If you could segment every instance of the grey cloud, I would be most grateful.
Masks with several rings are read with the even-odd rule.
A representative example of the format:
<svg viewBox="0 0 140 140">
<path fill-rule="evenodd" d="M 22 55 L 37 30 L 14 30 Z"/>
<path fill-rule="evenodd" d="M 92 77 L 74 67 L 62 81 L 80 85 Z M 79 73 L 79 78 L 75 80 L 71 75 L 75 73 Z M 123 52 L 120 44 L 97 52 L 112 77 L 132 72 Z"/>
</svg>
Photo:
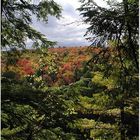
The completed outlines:
<svg viewBox="0 0 140 140">
<path fill-rule="evenodd" d="M 62 13 L 63 18 L 62 19 L 61 17 L 59 21 L 57 18 L 50 16 L 49 16 L 47 25 L 45 22 L 37 21 L 37 20 L 35 16 L 33 16 L 33 22 L 32 26 L 37 30 L 39 31 L 46 36 L 49 40 L 56 41 L 58 42 L 58 45 L 65 46 L 74 46 L 89 45 L 90 43 L 83 37 L 86 31 L 86 29 L 85 25 L 78 25 L 77 27 L 77 24 L 72 24 L 65 26 L 63 25 L 69 22 L 74 21 L 78 19 L 80 19 L 79 13 L 75 11 L 74 7 L 70 4 L 65 4 L 63 8 L 64 11 Z M 65 20 L 67 19 L 68 21 Z M 69 19 L 70 17 L 70 21 Z"/>
<path fill-rule="evenodd" d="M 79 16 L 78 14 L 72 5 L 68 4 L 64 7 L 64 11 L 63 14 L 69 15 L 76 18 Z"/>
<path fill-rule="evenodd" d="M 59 23 L 58 24 L 58 19 L 55 17 L 49 16 L 48 20 L 48 24 L 46 26 L 46 24 L 44 25 L 48 28 L 56 28 L 57 27 Z"/>
<path fill-rule="evenodd" d="M 86 31 L 86 29 L 81 26 L 80 28 L 74 25 L 68 26 L 63 26 L 57 23 L 57 25 L 55 20 L 53 23 L 53 20 L 50 22 L 55 24 L 50 25 L 38 22 L 34 23 L 34 27 L 39 31 L 45 35 L 46 35 L 47 38 L 51 40 L 59 42 L 58 43 L 58 44 L 66 46 L 69 45 L 67 46 L 74 45 L 81 45 L 85 44 L 83 45 L 89 44 L 85 39 L 84 37 L 83 37 Z M 75 42 L 76 38 L 81 38 L 81 41 Z M 62 42 L 63 40 L 63 44 Z M 59 43 L 60 42 L 62 43 Z"/>
</svg>

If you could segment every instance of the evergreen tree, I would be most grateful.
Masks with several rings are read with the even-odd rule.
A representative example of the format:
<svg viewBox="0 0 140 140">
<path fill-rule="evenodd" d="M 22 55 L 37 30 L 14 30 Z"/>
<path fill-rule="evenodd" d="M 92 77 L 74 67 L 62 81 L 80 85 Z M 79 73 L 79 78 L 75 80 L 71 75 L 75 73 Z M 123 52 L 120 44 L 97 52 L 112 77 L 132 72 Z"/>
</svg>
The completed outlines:
<svg viewBox="0 0 140 140">
<path fill-rule="evenodd" d="M 12 72 L 7 69 L 7 72 L 2 73 L 2 77 L 1 81 L 2 85 L 2 117 L 1 121 L 2 125 L 1 129 L 2 133 L 1 135 L 3 140 L 10 139 L 12 140 L 17 139 L 21 140 L 53 139 L 60 139 L 60 137 L 72 137 L 72 135 L 68 133 L 68 134 L 63 133 L 62 127 L 66 121 L 65 117 L 67 116 L 65 111 L 66 107 L 63 101 L 62 96 L 59 91 L 54 89 L 49 91 L 44 89 L 40 90 L 35 88 L 31 85 L 32 83 L 27 81 L 25 77 L 22 81 L 17 79 L 17 72 Z M 33 46 L 38 47 L 47 47 L 52 46 L 55 42 L 48 41 L 45 36 L 40 33 L 31 27 L 30 25 L 32 21 L 31 16 L 32 14 L 36 15 L 38 19 L 47 22 L 48 18 L 48 15 L 59 17 L 61 12 L 61 7 L 56 3 L 52 0 L 48 1 L 41 1 L 37 4 L 32 3 L 31 1 L 17 0 L 10 1 L 8 0 L 2 0 L 2 48 L 7 49 L 11 49 L 3 53 L 4 55 L 4 59 L 7 59 L 7 65 L 15 65 L 17 60 L 19 56 L 14 57 L 15 53 L 17 56 L 17 50 L 12 48 L 26 48 L 26 40 L 30 39 L 34 42 Z M 54 91 L 58 91 L 56 95 Z M 6 53 L 9 55 L 5 55 Z"/>
<path fill-rule="evenodd" d="M 32 20 L 32 15 L 34 15 L 36 16 L 38 20 L 42 20 L 46 23 L 48 19 L 48 15 L 59 17 L 60 17 L 61 12 L 61 8 L 57 3 L 52 0 L 46 0 L 35 3 L 32 2 L 34 1 L 18 0 L 2 0 L 2 11 L 1 15 L 2 19 L 2 47 L 7 48 L 24 48 L 26 47 L 26 43 L 25 43 L 27 39 L 31 39 L 33 42 L 33 46 L 37 47 L 42 46 L 50 46 L 54 44 L 54 42 L 49 41 L 45 36 L 36 30 L 31 26 Z"/>
<path fill-rule="evenodd" d="M 114 124 L 116 125 L 115 129 L 117 130 L 117 133 L 113 132 L 111 136 L 110 128 L 104 135 L 102 130 L 100 134 L 100 126 L 97 130 L 97 136 L 95 132 L 94 137 L 104 139 L 119 139 L 123 140 L 128 139 L 138 139 L 138 78 L 138 1 L 134 0 L 135 1 L 124 0 L 123 2 L 119 3 L 115 1 L 107 1 L 107 7 L 105 8 L 98 6 L 94 1 L 90 1 L 80 0 L 83 4 L 79 9 L 84 18 L 85 22 L 90 24 L 87 33 L 92 35 L 90 39 L 93 40 L 92 45 L 103 46 L 103 48 L 99 54 L 95 55 L 89 63 L 92 67 L 93 64 L 93 82 L 95 85 L 99 85 L 99 87 L 103 86 L 104 89 L 93 96 L 94 103 L 101 107 L 105 111 L 104 115 L 100 115 L 99 118 L 105 117 L 107 116 L 103 116 L 107 113 L 107 110 L 115 108 L 119 109 L 120 113 L 119 114 L 120 118 L 115 117 Z M 113 49 L 108 49 L 111 45 L 110 42 L 113 42 Z M 105 122 L 109 121 L 109 117 Z M 112 135 L 115 133 L 117 135 Z M 130 119 L 132 123 L 130 123 Z"/>
</svg>

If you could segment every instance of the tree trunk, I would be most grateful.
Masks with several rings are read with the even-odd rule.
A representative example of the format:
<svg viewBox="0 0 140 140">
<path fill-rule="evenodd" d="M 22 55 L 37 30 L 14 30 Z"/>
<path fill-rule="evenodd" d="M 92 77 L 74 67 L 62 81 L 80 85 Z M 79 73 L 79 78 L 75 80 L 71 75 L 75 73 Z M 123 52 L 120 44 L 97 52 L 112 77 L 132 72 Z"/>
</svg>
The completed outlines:
<svg viewBox="0 0 140 140">
<path fill-rule="evenodd" d="M 125 140 L 125 127 L 124 123 L 125 119 L 124 112 L 124 103 L 122 103 L 120 109 L 120 129 L 121 133 L 120 131 L 121 135 L 121 140 Z"/>
<path fill-rule="evenodd" d="M 136 52 L 136 50 L 133 43 L 132 38 L 132 33 L 131 35 L 132 30 L 131 26 L 129 22 L 130 17 L 129 16 L 128 0 L 123 0 L 125 15 L 125 19 L 126 25 L 128 32 L 128 42 L 130 53 L 129 51 L 130 58 L 131 56 L 134 61 L 137 69 L 138 71 L 139 67 L 139 64 L 136 55 L 137 57 Z"/>
</svg>

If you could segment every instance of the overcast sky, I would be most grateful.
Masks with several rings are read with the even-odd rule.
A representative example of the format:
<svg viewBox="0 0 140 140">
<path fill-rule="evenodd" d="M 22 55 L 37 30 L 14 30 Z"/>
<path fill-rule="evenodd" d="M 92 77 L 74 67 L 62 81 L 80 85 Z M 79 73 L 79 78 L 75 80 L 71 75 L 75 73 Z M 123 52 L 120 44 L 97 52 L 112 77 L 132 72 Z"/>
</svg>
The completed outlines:
<svg viewBox="0 0 140 140">
<path fill-rule="evenodd" d="M 48 22 L 48 24 L 45 23 L 40 21 L 37 21 L 35 17 L 33 17 L 33 22 L 32 26 L 37 30 L 44 34 L 49 40 L 56 41 L 58 42 L 58 46 L 79 46 L 90 45 L 91 43 L 86 40 L 84 36 L 86 29 L 89 26 L 87 25 L 78 23 L 68 24 L 76 21 L 80 21 L 82 17 L 80 17 L 80 12 L 77 10 L 76 9 L 80 7 L 81 3 L 80 4 L 79 0 L 53 0 L 56 2 L 60 5 L 62 6 L 62 18 L 59 19 L 59 20 L 54 17 L 49 17 Z M 102 0 L 94 0 L 101 6 L 105 6 L 105 2 Z"/>
</svg>

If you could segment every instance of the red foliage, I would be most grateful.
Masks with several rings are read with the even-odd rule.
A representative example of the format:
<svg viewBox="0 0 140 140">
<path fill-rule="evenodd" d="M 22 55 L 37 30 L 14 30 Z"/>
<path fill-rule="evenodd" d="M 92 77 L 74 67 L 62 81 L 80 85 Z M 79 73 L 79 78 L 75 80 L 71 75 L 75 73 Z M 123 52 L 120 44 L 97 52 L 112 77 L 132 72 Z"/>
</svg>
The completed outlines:
<svg viewBox="0 0 140 140">
<path fill-rule="evenodd" d="M 34 69 L 33 69 L 30 61 L 24 58 L 25 59 L 20 59 L 17 63 L 17 64 L 21 69 L 25 76 L 26 75 L 33 75 L 35 73 Z"/>
<path fill-rule="evenodd" d="M 48 66 L 45 66 L 43 69 L 43 71 L 47 71 L 48 70 Z"/>
<path fill-rule="evenodd" d="M 66 76 L 68 77 L 64 77 L 63 79 L 66 85 L 72 83 L 73 82 L 73 78 L 70 76 Z"/>
<path fill-rule="evenodd" d="M 63 63 L 62 70 L 63 71 L 71 71 L 72 69 L 72 64 L 70 63 L 65 63 L 64 65 Z"/>
<path fill-rule="evenodd" d="M 81 68 L 82 64 L 82 62 L 78 60 L 79 61 L 76 61 L 73 63 L 74 69 L 78 69 Z"/>
<path fill-rule="evenodd" d="M 82 68 L 82 63 L 90 59 L 93 53 L 98 54 L 100 50 L 99 48 L 93 47 L 90 48 L 86 47 L 66 47 L 62 48 L 50 48 L 48 49 L 51 54 L 55 53 L 57 54 L 55 60 L 59 69 L 55 78 L 53 78 L 48 74 L 47 73 L 43 75 L 42 79 L 51 85 L 57 85 L 57 84 L 61 85 L 65 84 L 69 84 L 73 82 L 74 82 L 74 71 L 75 71 Z M 33 56 L 32 58 L 33 58 L 32 61 L 25 58 L 18 61 L 18 63 L 17 63 L 24 75 L 30 75 L 34 74 L 36 68 L 37 70 L 39 66 L 37 63 L 35 64 Z M 48 71 L 48 66 L 45 66 L 43 69 L 43 71 Z"/>
</svg>

